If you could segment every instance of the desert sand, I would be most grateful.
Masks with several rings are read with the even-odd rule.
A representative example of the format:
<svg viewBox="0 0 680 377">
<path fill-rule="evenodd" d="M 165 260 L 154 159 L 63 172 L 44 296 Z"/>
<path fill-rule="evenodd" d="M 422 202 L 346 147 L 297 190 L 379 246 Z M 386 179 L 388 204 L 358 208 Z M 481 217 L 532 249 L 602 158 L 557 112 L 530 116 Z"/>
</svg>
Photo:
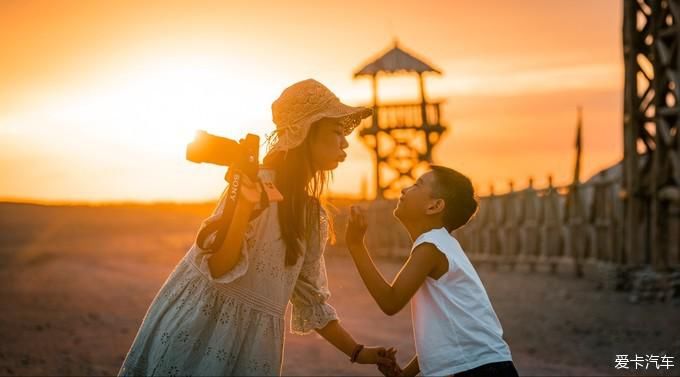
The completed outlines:
<svg viewBox="0 0 680 377">
<path fill-rule="evenodd" d="M 150 302 L 174 266 L 189 248 L 199 224 L 211 211 L 211 205 L 44 206 L 2 203 L 0 209 L 0 375 L 112 375 L 116 374 Z M 680 375 L 680 307 L 675 303 L 630 304 L 626 293 L 596 290 L 592 282 L 576 279 L 566 274 L 529 273 L 525 271 L 495 271 L 481 267 L 479 272 L 502 324 L 520 375 Z M 409 307 L 391 318 L 383 315 L 369 296 L 345 250 L 330 246 L 326 252 L 332 304 L 336 307 L 344 324 L 357 340 L 366 344 L 398 347 L 398 361 L 404 364 L 414 353 Z M 375 375 L 378 371 L 372 366 L 349 364 L 348 359 L 316 334 L 304 336 L 286 334 L 283 371 L 284 375 Z M 674 355 L 676 366 L 668 370 L 645 369 L 616 370 L 614 361 L 617 354 L 628 354 L 631 358 L 636 355 Z M 389 279 L 399 270 L 401 260 L 379 259 L 380 268 Z"/>
</svg>

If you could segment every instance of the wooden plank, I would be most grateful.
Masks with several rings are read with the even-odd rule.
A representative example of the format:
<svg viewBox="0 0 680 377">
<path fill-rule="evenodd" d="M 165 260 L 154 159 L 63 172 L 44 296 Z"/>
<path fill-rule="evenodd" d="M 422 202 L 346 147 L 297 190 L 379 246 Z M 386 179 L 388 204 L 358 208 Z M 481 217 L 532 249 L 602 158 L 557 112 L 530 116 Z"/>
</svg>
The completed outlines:
<svg viewBox="0 0 680 377">
<path fill-rule="evenodd" d="M 672 171 L 671 173 L 676 183 L 680 183 L 680 156 L 678 156 L 678 151 L 674 150 L 675 151 L 669 151 L 668 154 L 668 158 L 669 158 Z"/>
<path fill-rule="evenodd" d="M 671 57 L 670 51 L 663 41 L 659 39 L 655 39 L 655 43 L 654 45 L 656 49 L 657 57 L 659 58 L 660 62 L 661 65 L 666 66 L 669 64 Z M 675 29 L 677 28 L 672 28 Z"/>
<path fill-rule="evenodd" d="M 664 147 L 670 147 L 673 141 L 670 133 L 669 126 L 665 119 L 660 115 L 657 120 L 656 129 L 656 133 L 658 138 L 660 138 L 662 143 L 663 143 Z M 657 145 L 657 148 L 661 147 Z"/>
<path fill-rule="evenodd" d="M 666 187 L 661 189 L 659 193 L 659 197 L 663 200 L 670 201 L 676 204 L 680 204 L 680 188 L 676 187 Z"/>
</svg>

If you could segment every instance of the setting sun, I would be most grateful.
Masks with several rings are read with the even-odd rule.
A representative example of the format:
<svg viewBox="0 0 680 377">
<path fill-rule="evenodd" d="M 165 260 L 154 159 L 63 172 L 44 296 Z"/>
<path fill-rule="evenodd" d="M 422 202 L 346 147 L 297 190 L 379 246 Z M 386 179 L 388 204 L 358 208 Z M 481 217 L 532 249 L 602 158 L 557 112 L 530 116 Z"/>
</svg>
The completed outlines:
<svg viewBox="0 0 680 377">
<path fill-rule="evenodd" d="M 24 376 L 239 375 L 284 376 L 544 376 L 677 375 L 680 343 L 680 0 L 247 0 L 0 0 L 0 306 L 0 375 Z"/>
<path fill-rule="evenodd" d="M 503 191 L 510 179 L 523 186 L 531 175 L 543 184 L 549 173 L 559 182 L 568 182 L 571 168 L 577 106 L 584 106 L 584 174 L 589 175 L 620 160 L 622 67 L 619 40 L 620 7 L 616 1 L 591 3 L 592 12 L 575 13 L 575 7 L 559 4 L 510 5 L 501 1 L 489 8 L 465 3 L 467 15 L 484 15 L 493 29 L 480 32 L 468 16 L 456 11 L 463 3 L 433 2 L 422 8 L 419 2 L 381 3 L 295 7 L 266 1 L 260 7 L 228 2 L 205 2 L 210 7 L 188 9 L 180 2 L 167 1 L 162 4 L 125 2 L 107 3 L 2 3 L 0 45 L 9 58 L 0 60 L 0 147 L 0 198 L 43 201 L 194 200 L 215 199 L 223 185 L 221 168 L 194 165 L 184 160 L 184 148 L 198 129 L 237 140 L 250 132 L 262 137 L 273 130 L 271 103 L 290 83 L 314 76 L 352 106 L 371 103 L 371 80 L 351 78 L 353 71 L 389 47 L 394 40 L 440 68 L 444 74 L 425 76 L 429 99 L 442 102 L 442 117 L 449 130 L 434 151 L 435 162 L 455 165 L 468 172 L 483 193 L 492 182 Z M 330 191 L 338 195 L 358 195 L 361 180 L 368 180 L 369 195 L 373 195 L 372 156 L 356 135 L 351 135 L 347 161 L 337 169 Z M 380 79 L 378 93 L 380 102 L 411 100 L 419 95 L 415 77 L 386 76 Z M 21 20 L 31 17 L 34 28 L 27 30 Z M 552 35 L 534 31 L 546 27 Z M 514 11 L 517 19 L 501 16 Z M 599 47 L 576 48 L 577 43 Z M 353 17 L 352 27 L 342 17 Z M 581 16 L 579 23 L 566 22 Z"/>
</svg>

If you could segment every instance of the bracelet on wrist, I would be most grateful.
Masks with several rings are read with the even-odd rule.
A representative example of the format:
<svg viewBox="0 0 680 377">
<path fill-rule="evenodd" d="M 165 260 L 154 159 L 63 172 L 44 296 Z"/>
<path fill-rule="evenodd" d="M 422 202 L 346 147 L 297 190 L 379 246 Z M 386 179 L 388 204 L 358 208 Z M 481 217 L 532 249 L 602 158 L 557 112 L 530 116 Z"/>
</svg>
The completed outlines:
<svg viewBox="0 0 680 377">
<path fill-rule="evenodd" d="M 355 363 L 356 362 L 361 351 L 362 351 L 364 347 L 365 346 L 361 344 L 357 344 L 351 354 L 350 361 L 351 363 Z"/>
</svg>

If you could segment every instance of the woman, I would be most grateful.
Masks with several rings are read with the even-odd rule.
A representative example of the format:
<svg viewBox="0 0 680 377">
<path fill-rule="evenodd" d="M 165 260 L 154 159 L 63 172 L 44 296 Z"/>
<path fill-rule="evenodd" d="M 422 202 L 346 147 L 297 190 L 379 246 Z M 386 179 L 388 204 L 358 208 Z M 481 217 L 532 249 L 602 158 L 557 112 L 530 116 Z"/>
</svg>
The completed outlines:
<svg viewBox="0 0 680 377">
<path fill-rule="evenodd" d="M 274 182 L 285 199 L 268 205 L 249 223 L 236 265 L 223 275 L 213 279 L 207 262 L 212 254 L 194 244 L 169 277 L 153 301 L 118 375 L 278 375 L 281 371 L 284 336 L 283 319 L 287 303 L 292 302 L 291 333 L 306 334 L 314 330 L 354 361 L 375 364 L 386 349 L 358 345 L 340 324 L 334 308 L 327 303 L 329 296 L 323 252 L 328 236 L 328 218 L 319 201 L 329 173 L 345 159 L 346 137 L 362 120 L 372 114 L 370 109 L 345 105 L 325 86 L 311 79 L 294 84 L 285 90 L 272 106 L 273 120 L 277 127 L 259 174 L 260 180 Z M 224 194 L 213 216 L 206 222 L 206 226 L 221 214 L 224 203 Z"/>
</svg>

